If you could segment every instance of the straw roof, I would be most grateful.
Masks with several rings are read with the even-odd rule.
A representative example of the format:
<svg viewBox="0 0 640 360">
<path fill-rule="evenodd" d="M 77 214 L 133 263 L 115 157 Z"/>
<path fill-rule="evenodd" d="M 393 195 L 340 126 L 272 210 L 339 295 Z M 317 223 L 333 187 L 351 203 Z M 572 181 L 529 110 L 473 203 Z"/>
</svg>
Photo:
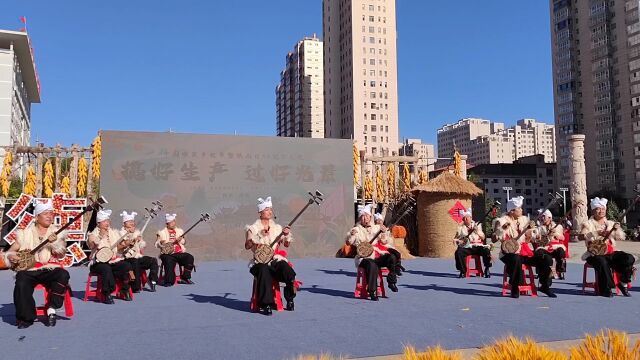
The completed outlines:
<svg viewBox="0 0 640 360">
<path fill-rule="evenodd" d="M 452 174 L 447 171 L 440 174 L 435 179 L 431 180 L 424 184 L 415 186 L 411 191 L 416 195 L 421 192 L 434 193 L 457 194 L 462 194 L 472 196 L 477 196 L 483 193 L 483 191 L 471 182 L 463 179 L 458 176 Z"/>
</svg>

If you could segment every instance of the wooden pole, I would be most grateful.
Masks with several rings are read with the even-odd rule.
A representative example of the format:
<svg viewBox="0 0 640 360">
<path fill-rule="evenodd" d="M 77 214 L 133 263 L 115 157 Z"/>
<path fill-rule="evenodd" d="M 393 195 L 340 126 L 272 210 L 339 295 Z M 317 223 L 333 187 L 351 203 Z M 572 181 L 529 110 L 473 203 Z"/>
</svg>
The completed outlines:
<svg viewBox="0 0 640 360">
<path fill-rule="evenodd" d="M 55 167 L 54 192 L 57 192 L 56 193 L 60 192 L 61 182 L 61 162 L 62 162 L 60 154 L 61 154 L 62 150 L 59 144 L 55 146 Z"/>
<path fill-rule="evenodd" d="M 43 177 L 42 175 L 44 163 L 43 163 L 45 156 L 44 158 L 44 153 L 37 153 L 36 158 L 36 170 L 35 168 L 36 174 L 36 197 L 42 197 L 43 185 Z"/>
<path fill-rule="evenodd" d="M 71 197 L 74 198 L 77 196 L 78 166 L 79 159 L 78 152 L 78 145 L 74 144 L 71 147 L 72 158 L 69 170 L 70 182 L 70 189 Z"/>
<path fill-rule="evenodd" d="M 362 190 L 361 203 L 364 205 L 366 202 L 365 195 L 364 186 L 366 175 L 365 153 L 365 151 L 364 150 L 360 150 L 359 152 L 360 156 L 360 162 L 361 170 L 360 168 L 361 180 L 361 186 Z"/>
<path fill-rule="evenodd" d="M 93 179 L 91 170 L 92 166 L 92 161 L 88 160 L 90 161 L 87 161 L 87 168 L 88 174 L 87 178 L 86 191 L 86 196 L 88 197 L 92 196 L 93 184 Z M 83 156 L 87 155 L 83 153 Z"/>
</svg>

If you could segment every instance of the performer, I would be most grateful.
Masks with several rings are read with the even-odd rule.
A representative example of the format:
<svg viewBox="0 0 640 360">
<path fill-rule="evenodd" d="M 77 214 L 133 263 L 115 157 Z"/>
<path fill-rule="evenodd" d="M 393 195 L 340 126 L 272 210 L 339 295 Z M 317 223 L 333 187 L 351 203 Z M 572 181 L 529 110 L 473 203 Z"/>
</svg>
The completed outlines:
<svg viewBox="0 0 640 360">
<path fill-rule="evenodd" d="M 195 284 L 191 279 L 191 273 L 194 268 L 194 256 L 186 252 L 185 244 L 186 240 L 182 235 L 184 233 L 183 229 L 177 227 L 176 220 L 176 214 L 165 214 L 166 226 L 165 228 L 157 232 L 157 239 L 155 245 L 158 249 L 163 244 L 169 242 L 174 243 L 174 254 L 161 254 L 160 257 L 164 271 L 164 286 L 173 286 L 175 282 L 175 266 L 177 263 L 184 268 L 180 276 L 179 284 Z M 179 242 L 175 243 L 178 238 Z"/>
<path fill-rule="evenodd" d="M 485 268 L 484 273 L 485 278 L 490 278 L 490 269 L 492 265 L 490 246 L 485 244 L 485 235 L 482 230 L 482 226 L 473 221 L 471 208 L 460 212 L 464 220 L 460 225 L 453 241 L 457 248 L 455 254 L 456 268 L 459 272 L 459 278 L 465 278 L 467 269 L 466 266 L 466 257 L 470 255 L 477 255 L 482 256 L 483 262 Z"/>
<path fill-rule="evenodd" d="M 129 291 L 131 278 L 130 275 L 133 269 L 128 262 L 123 261 L 122 252 L 125 246 L 122 241 L 116 245 L 114 257 L 106 263 L 101 263 L 97 261 L 96 256 L 98 250 L 105 247 L 110 249 L 120 238 L 120 232 L 110 227 L 110 222 L 111 210 L 100 210 L 97 214 L 97 226 L 89 235 L 87 244 L 92 251 L 90 257 L 91 259 L 90 272 L 97 274 L 102 278 L 102 292 L 105 304 L 114 304 L 112 293 L 116 288 L 116 279 L 121 280 L 122 286 L 120 296 L 127 301 L 132 301 Z"/>
<path fill-rule="evenodd" d="M 283 234 L 279 243 L 275 244 L 274 257 L 268 264 L 256 263 L 253 259 L 250 263 L 250 273 L 255 276 L 256 286 L 256 296 L 260 312 L 266 315 L 272 315 L 272 310 L 275 306 L 272 284 L 273 279 L 285 283 L 284 296 L 287 302 L 286 310 L 294 312 L 294 299 L 296 295 L 294 284 L 296 274 L 286 257 L 287 252 L 279 248 L 280 244 L 288 248 L 293 241 L 293 237 L 288 226 L 283 227 L 273 221 L 272 199 L 268 196 L 265 200 L 259 197 L 257 205 L 259 217 L 254 223 L 245 227 L 246 234 L 245 243 L 245 249 L 255 252 L 260 244 L 269 246 L 279 234 Z"/>
<path fill-rule="evenodd" d="M 401 253 L 395 249 L 394 239 L 391 237 L 389 242 L 384 246 L 391 255 L 395 257 L 396 261 L 396 272 L 395 270 L 397 276 L 402 276 L 402 272 L 407 270 L 402 266 L 401 261 Z M 374 213 L 374 224 L 379 226 L 384 229 L 382 230 L 387 232 L 387 228 L 384 225 L 384 219 L 381 213 Z"/>
<path fill-rule="evenodd" d="M 135 275 L 135 279 L 132 285 L 132 289 L 134 293 L 140 292 L 142 288 L 141 279 L 142 272 L 149 270 L 148 282 L 149 280 L 149 290 L 155 293 L 158 276 L 158 263 L 156 258 L 142 255 L 142 249 L 146 247 L 146 243 L 143 239 L 142 235 L 135 225 L 135 220 L 136 212 L 127 213 L 125 210 L 120 215 L 123 219 L 123 226 L 120 232 L 120 236 L 128 235 L 123 240 L 125 248 L 124 255 L 125 259 L 132 267 Z"/>
<path fill-rule="evenodd" d="M 530 244 L 532 231 L 529 227 L 529 219 L 523 216 L 522 205 L 525 199 L 521 196 L 517 196 L 509 200 L 507 204 L 507 213 L 501 217 L 494 220 L 494 242 L 518 238 L 525 231 L 524 235 L 519 239 L 518 250 L 514 253 L 507 254 L 503 253 L 501 248 L 500 258 L 505 264 L 505 270 L 509 276 L 509 282 L 511 286 L 511 297 L 515 298 L 519 298 L 519 286 L 523 280 L 522 264 L 534 266 L 539 277 L 540 285 L 539 291 L 553 298 L 557 297 L 550 289 L 552 281 L 550 277 L 553 260 L 550 255 L 540 252 L 534 254 Z"/>
<path fill-rule="evenodd" d="M 592 241 L 603 239 L 610 230 L 614 229 L 607 241 L 607 255 L 593 255 L 587 251 L 583 254 L 582 258 L 595 269 L 598 286 L 598 292 L 601 296 L 608 297 L 614 296 L 611 289 L 615 287 L 612 271 L 616 271 L 619 275 L 618 287 L 624 296 L 631 296 L 627 288 L 633 274 L 633 267 L 635 259 L 632 255 L 622 251 L 616 251 L 616 241 L 621 241 L 625 240 L 625 234 L 619 224 L 606 218 L 606 212 L 608 200 L 605 198 L 594 197 L 589 204 L 592 210 L 592 215 L 588 221 L 582 223 L 579 239 L 586 241 L 587 245 Z"/>
<path fill-rule="evenodd" d="M 398 292 L 396 272 L 396 258 L 389 253 L 385 247 L 388 243 L 390 236 L 386 228 L 382 228 L 378 225 L 372 224 L 372 216 L 371 205 L 358 207 L 359 223 L 346 235 L 346 243 L 357 246 L 362 242 L 369 242 L 379 230 L 383 231 L 373 243 L 374 252 L 367 258 L 361 258 L 358 254 L 355 258 L 356 267 L 360 267 L 364 269 L 368 285 L 369 296 L 372 301 L 378 301 L 377 290 L 377 283 L 379 267 L 386 267 L 390 270 L 387 276 L 388 287 L 394 292 Z"/>
<path fill-rule="evenodd" d="M 45 241 L 51 242 L 39 250 L 35 255 L 36 265 L 29 269 L 17 272 L 13 296 L 16 313 L 16 325 L 20 330 L 32 325 L 36 318 L 36 306 L 33 294 L 35 288 L 39 283 L 48 289 L 47 310 L 47 326 L 56 326 L 56 309 L 60 309 L 63 305 L 66 291 L 68 291 L 69 273 L 58 263 L 58 259 L 64 258 L 66 251 L 66 231 L 57 236 L 53 234 L 61 227 L 53 225 L 54 217 L 53 205 L 49 202 L 36 204 L 34 212 L 35 221 L 22 230 L 16 232 L 16 240 L 4 255 L 6 264 L 10 265 L 20 260 L 16 252 L 20 250 L 32 250 Z"/>
<path fill-rule="evenodd" d="M 564 242 L 564 230 L 561 224 L 557 224 L 553 221 L 551 212 L 548 209 L 543 212 L 541 208 L 539 211 L 540 215 L 539 218 L 540 224 L 533 233 L 532 238 L 536 253 L 537 252 L 542 252 L 547 253 L 556 261 L 556 272 L 560 279 L 564 279 L 564 274 L 566 271 L 566 248 Z M 539 245 L 540 242 L 548 240 L 548 244 L 544 246 Z"/>
</svg>

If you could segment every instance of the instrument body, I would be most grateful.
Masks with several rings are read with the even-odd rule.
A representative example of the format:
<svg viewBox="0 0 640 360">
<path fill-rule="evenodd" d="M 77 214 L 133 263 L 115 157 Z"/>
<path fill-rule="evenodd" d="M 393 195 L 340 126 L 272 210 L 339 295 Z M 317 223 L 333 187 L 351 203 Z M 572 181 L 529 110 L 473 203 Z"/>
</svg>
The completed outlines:
<svg viewBox="0 0 640 360">
<path fill-rule="evenodd" d="M 626 216 L 628 212 L 632 210 L 637 202 L 640 201 L 640 195 L 638 195 L 623 212 L 619 215 L 618 220 L 607 232 L 604 237 L 596 239 L 591 241 L 586 244 L 588 252 L 595 256 L 602 255 L 607 255 L 608 249 L 607 242 L 612 234 L 620 224 L 620 223 Z M 605 231 L 607 230 L 605 226 Z"/>
<path fill-rule="evenodd" d="M 470 242 L 470 236 L 475 233 L 476 233 L 477 228 L 483 224 L 488 216 L 497 209 L 497 207 L 501 205 L 501 203 L 500 202 L 496 200 L 492 205 L 489 210 L 485 213 L 481 220 L 474 225 L 472 231 L 467 234 L 463 239 L 460 239 L 459 247 L 466 247 Z"/>
<path fill-rule="evenodd" d="M 382 228 L 377 231 L 373 238 L 368 241 L 361 241 L 356 245 L 356 250 L 358 257 L 363 258 L 369 258 L 373 254 L 374 250 L 373 244 L 375 241 L 383 232 Z M 402 219 L 408 215 L 414 210 L 414 206 L 413 202 L 409 202 L 409 203 L 401 214 L 397 218 L 393 220 L 389 228 L 391 228 L 399 223 Z"/>
<path fill-rule="evenodd" d="M 145 222 L 140 232 L 139 237 L 143 236 L 144 232 L 152 219 L 156 217 L 159 211 L 163 209 L 163 205 L 160 201 L 151 202 L 153 206 L 151 209 L 145 208 L 146 213 L 145 216 Z M 122 252 L 125 258 L 131 258 L 136 254 L 131 254 L 135 245 L 140 241 L 136 237 Z M 131 233 L 126 233 L 122 235 L 125 237 L 125 240 L 130 240 Z"/>
<path fill-rule="evenodd" d="M 36 263 L 35 254 L 41 250 L 45 246 L 50 243 L 48 239 L 44 239 L 38 246 L 31 250 L 26 249 L 17 251 L 16 255 L 19 259 L 13 263 L 12 270 L 17 272 L 27 270 L 33 267 Z M 59 228 L 59 229 L 53 233 L 57 236 L 69 227 L 76 221 L 89 211 L 94 211 L 99 209 L 109 202 L 102 196 L 95 201 L 92 201 L 92 204 L 88 206 L 80 213 L 71 219 L 70 219 L 68 223 Z"/>
</svg>

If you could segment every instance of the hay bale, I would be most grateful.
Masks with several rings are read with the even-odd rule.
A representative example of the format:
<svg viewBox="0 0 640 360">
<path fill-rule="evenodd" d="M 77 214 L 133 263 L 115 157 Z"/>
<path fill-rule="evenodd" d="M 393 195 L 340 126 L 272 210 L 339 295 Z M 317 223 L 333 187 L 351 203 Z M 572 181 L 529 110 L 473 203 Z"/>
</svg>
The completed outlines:
<svg viewBox="0 0 640 360">
<path fill-rule="evenodd" d="M 435 257 L 453 257 L 455 250 L 452 240 L 457 230 L 458 224 L 449 214 L 449 210 L 459 201 L 467 208 L 471 206 L 472 197 L 482 194 L 482 190 L 470 182 L 452 174 L 445 172 L 427 183 L 416 187 L 411 191 L 417 196 L 418 216 L 418 256 Z"/>
</svg>

